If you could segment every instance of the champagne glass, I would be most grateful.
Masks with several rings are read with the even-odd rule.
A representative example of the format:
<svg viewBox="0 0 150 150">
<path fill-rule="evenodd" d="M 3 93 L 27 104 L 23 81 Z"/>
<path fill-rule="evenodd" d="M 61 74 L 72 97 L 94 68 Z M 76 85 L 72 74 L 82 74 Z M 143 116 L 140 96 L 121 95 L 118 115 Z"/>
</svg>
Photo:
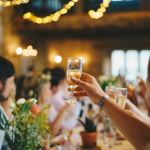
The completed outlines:
<svg viewBox="0 0 150 150">
<path fill-rule="evenodd" d="M 111 149 L 114 145 L 116 141 L 116 133 L 117 129 L 116 128 L 109 118 L 104 114 L 103 117 L 104 128 L 103 135 L 103 139 L 106 147 L 107 147 L 111 150 Z"/>
<path fill-rule="evenodd" d="M 116 102 L 123 108 L 125 107 L 127 96 L 127 88 L 116 88 L 115 97 Z"/>
<path fill-rule="evenodd" d="M 109 94 L 107 95 L 111 96 L 112 99 L 115 100 L 115 90 L 116 90 L 115 86 L 106 86 L 105 90 L 106 94 Z"/>
<path fill-rule="evenodd" d="M 67 79 L 69 86 L 71 93 L 72 91 L 72 95 L 71 99 L 70 99 L 64 102 L 72 104 L 76 104 L 77 102 L 73 100 L 73 93 L 77 85 L 76 85 L 71 81 L 71 77 L 76 77 L 74 78 L 80 79 L 82 71 L 83 65 L 83 59 L 79 58 L 70 58 L 68 59 L 67 72 Z"/>
</svg>

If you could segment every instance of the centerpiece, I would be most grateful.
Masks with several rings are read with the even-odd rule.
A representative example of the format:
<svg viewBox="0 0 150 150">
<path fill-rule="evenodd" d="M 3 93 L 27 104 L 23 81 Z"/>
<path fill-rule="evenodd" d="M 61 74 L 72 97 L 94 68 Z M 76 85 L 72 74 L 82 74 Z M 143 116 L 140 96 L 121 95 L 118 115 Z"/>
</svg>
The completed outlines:
<svg viewBox="0 0 150 150">
<path fill-rule="evenodd" d="M 14 99 L 13 100 L 14 103 L 13 103 L 9 106 L 14 110 L 12 111 L 13 119 L 12 121 L 9 121 L 6 117 L 4 113 L 0 113 L 1 114 L 0 117 L 1 122 L 0 126 L 0 130 L 4 130 L 5 132 L 5 136 L 4 140 L 8 143 L 8 148 L 12 150 L 37 150 L 41 149 L 42 150 L 44 146 L 50 145 L 50 136 L 51 134 L 50 127 L 48 124 L 47 116 L 44 112 L 46 108 L 47 109 L 46 107 L 39 113 L 35 115 L 30 112 L 31 107 L 36 104 L 37 100 L 33 98 L 26 100 L 22 98 L 17 101 L 16 103 Z M 2 112 L 1 108 L 0 111 Z"/>
<path fill-rule="evenodd" d="M 79 119 L 78 118 L 79 122 L 83 125 L 85 131 L 84 132 L 80 132 L 81 137 L 82 139 L 84 149 L 85 148 L 90 148 L 94 147 L 94 143 L 96 142 L 97 133 L 96 126 L 93 121 L 95 118 L 88 119 L 87 116 L 84 124 L 84 122 L 83 122 Z"/>
</svg>

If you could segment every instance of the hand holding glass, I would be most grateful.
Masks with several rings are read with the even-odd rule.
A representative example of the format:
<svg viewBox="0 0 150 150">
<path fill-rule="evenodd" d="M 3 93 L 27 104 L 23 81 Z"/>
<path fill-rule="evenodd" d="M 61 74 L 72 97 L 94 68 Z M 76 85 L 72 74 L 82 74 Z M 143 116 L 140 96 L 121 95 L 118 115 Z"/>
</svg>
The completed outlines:
<svg viewBox="0 0 150 150">
<path fill-rule="evenodd" d="M 70 58 L 68 59 L 67 72 L 67 79 L 69 86 L 71 93 L 72 91 L 72 95 L 74 94 L 73 93 L 77 85 L 76 85 L 71 81 L 71 77 L 76 77 L 74 78 L 80 79 L 82 71 L 83 65 L 83 59 L 74 58 Z M 77 102 L 73 100 L 73 96 L 71 97 L 72 98 L 64 102 L 72 104 L 76 104 Z"/>
</svg>

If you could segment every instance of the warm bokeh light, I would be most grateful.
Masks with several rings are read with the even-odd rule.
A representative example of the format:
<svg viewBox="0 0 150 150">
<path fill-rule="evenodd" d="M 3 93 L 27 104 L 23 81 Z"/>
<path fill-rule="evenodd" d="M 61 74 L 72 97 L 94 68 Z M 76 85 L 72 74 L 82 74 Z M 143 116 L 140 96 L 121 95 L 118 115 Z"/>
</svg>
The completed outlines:
<svg viewBox="0 0 150 150">
<path fill-rule="evenodd" d="M 29 45 L 26 50 L 25 48 L 22 52 L 22 55 L 27 56 L 25 57 L 32 56 L 37 56 L 37 52 L 38 53 L 36 49 L 32 49 L 34 48 L 30 45 Z"/>
<path fill-rule="evenodd" d="M 62 57 L 58 55 L 58 56 L 55 57 L 55 61 L 56 63 L 60 63 L 62 61 Z"/>
<path fill-rule="evenodd" d="M 16 51 L 16 52 L 18 55 L 22 54 L 22 48 L 20 47 L 18 47 Z"/>
<path fill-rule="evenodd" d="M 28 0 L 14 0 L 8 1 L 10 0 L 6 1 L 8 0 L 2 0 L 4 1 L 1 0 L 0 3 L 1 6 L 2 4 L 4 8 L 5 7 L 16 5 L 19 5 L 24 3 L 28 3 L 30 1 Z"/>
<path fill-rule="evenodd" d="M 78 0 L 71 0 L 71 1 L 67 3 L 69 4 L 65 4 L 61 10 L 56 12 L 56 13 L 50 15 L 42 18 L 35 16 L 33 13 L 29 12 L 23 15 L 24 20 L 25 19 L 29 19 L 28 20 L 38 24 L 42 24 L 51 23 L 53 21 L 58 21 L 61 15 L 65 14 L 67 13 L 70 8 L 71 10 L 71 6 L 72 8 L 77 1 L 78 3 Z"/>
<path fill-rule="evenodd" d="M 78 58 L 83 60 L 83 64 L 84 62 L 84 58 L 82 57 L 80 57 Z"/>
</svg>

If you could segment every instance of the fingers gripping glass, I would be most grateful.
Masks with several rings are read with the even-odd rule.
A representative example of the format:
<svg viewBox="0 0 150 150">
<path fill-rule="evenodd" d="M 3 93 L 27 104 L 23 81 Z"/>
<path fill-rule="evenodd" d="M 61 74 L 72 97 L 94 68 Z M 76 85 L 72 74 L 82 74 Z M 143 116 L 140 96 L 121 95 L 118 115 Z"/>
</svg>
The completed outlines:
<svg viewBox="0 0 150 150">
<path fill-rule="evenodd" d="M 82 71 L 83 65 L 83 59 L 74 58 L 70 58 L 68 59 L 67 70 L 67 79 L 69 86 L 71 93 L 72 91 L 72 95 L 71 99 L 64 101 L 67 103 L 74 104 L 78 103 L 77 102 L 73 100 L 73 93 L 77 85 L 76 85 L 71 81 L 71 77 L 76 77 L 74 78 L 80 79 Z"/>
</svg>

